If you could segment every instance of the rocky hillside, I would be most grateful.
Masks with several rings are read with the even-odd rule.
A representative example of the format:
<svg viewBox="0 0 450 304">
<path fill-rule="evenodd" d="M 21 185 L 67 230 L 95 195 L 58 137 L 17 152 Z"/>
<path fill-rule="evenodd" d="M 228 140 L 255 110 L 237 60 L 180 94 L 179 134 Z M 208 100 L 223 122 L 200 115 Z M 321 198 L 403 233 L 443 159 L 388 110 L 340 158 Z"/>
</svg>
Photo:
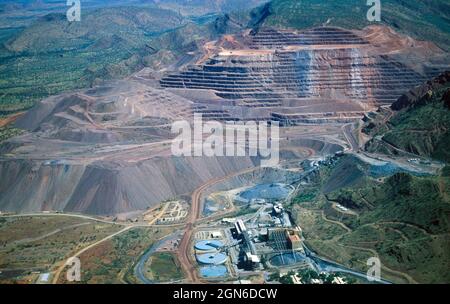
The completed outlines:
<svg viewBox="0 0 450 304">
<path fill-rule="evenodd" d="M 433 80 L 413 89 L 409 92 L 398 99 L 390 108 L 395 112 L 392 114 L 380 112 L 366 118 L 366 124 L 363 130 L 366 133 L 375 137 L 366 144 L 366 149 L 371 152 L 382 152 L 392 154 L 400 154 L 404 151 L 413 154 L 429 157 L 449 163 L 450 157 L 450 72 L 446 72 Z"/>
<path fill-rule="evenodd" d="M 256 9 L 252 13 L 252 26 L 258 26 L 263 25 L 303 29 L 323 25 L 340 26 L 346 28 L 361 28 L 374 23 L 368 22 L 366 17 L 369 6 L 366 5 L 366 1 L 354 0 L 335 0 L 331 1 L 313 0 L 273 0 Z M 436 0 L 432 1 L 426 0 L 414 1 L 392 0 L 384 0 L 382 3 L 381 22 L 414 38 L 434 42 L 444 49 L 449 50 L 450 42 L 450 23 L 450 3 L 445 0 Z"/>
<path fill-rule="evenodd" d="M 174 10 L 188 16 L 217 13 L 222 12 L 228 13 L 229 12 L 234 12 L 245 11 L 267 2 L 267 0 L 153 0 L 155 4 L 162 8 L 166 8 Z"/>
</svg>

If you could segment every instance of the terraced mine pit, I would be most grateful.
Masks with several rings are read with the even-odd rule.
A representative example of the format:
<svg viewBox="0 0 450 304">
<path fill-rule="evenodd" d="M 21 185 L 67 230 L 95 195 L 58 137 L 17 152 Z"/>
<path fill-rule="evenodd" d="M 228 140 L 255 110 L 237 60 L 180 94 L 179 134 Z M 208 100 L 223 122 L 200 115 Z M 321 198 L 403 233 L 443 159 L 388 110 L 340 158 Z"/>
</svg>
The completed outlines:
<svg viewBox="0 0 450 304">
<path fill-rule="evenodd" d="M 405 57 L 398 56 L 396 39 L 401 40 L 399 36 L 388 36 L 381 47 L 379 43 L 380 37 L 373 37 L 373 29 L 360 32 L 324 27 L 301 32 L 295 32 L 284 30 L 262 29 L 256 33 L 247 33 L 235 38 L 239 46 L 229 50 L 223 50 L 219 41 L 217 55 L 202 63 L 190 66 L 180 72 L 169 74 L 160 80 L 161 87 L 166 88 L 198 91 L 198 96 L 205 96 L 204 91 L 212 91 L 216 97 L 195 109 L 208 118 L 219 120 L 247 119 L 272 120 L 278 121 L 283 125 L 292 125 L 304 123 L 322 123 L 333 122 L 344 123 L 359 120 L 364 113 L 381 105 L 389 105 L 411 87 L 419 84 L 442 71 L 442 66 L 425 64 L 419 69 L 413 69 L 409 61 L 408 46 L 404 45 Z M 422 50 L 420 45 L 414 45 L 419 54 Z M 436 57 L 440 52 L 436 49 Z M 176 91 L 182 95 L 187 93 Z"/>
<path fill-rule="evenodd" d="M 47 98 L 17 120 L 15 126 L 28 131 L 22 135 L 11 139 L 1 145 L 0 175 L 9 177 L 0 183 L 0 210 L 14 212 L 51 211 L 77 212 L 104 215 L 131 214 L 138 211 L 142 212 L 158 203 L 188 195 L 198 187 L 217 178 L 224 178 L 259 165 L 259 157 L 174 157 L 171 152 L 171 126 L 174 121 L 183 120 L 191 121 L 195 113 L 201 113 L 204 120 L 233 121 L 279 121 L 282 127 L 280 131 L 281 166 L 313 156 L 332 154 L 347 148 L 357 148 L 357 139 L 349 140 L 349 130 L 342 128 L 343 124 L 360 120 L 364 114 L 381 106 L 388 105 L 413 86 L 448 68 L 448 56 L 435 46 L 403 37 L 384 27 L 370 27 L 361 31 L 348 31 L 343 29 L 323 27 L 302 32 L 268 29 L 234 35 L 226 35 L 219 40 L 206 43 L 202 52 L 186 56 L 170 70 L 156 72 L 145 69 L 124 80 L 111 82 L 94 88 Z M 237 178 L 232 183 L 239 184 Z"/>
<path fill-rule="evenodd" d="M 268 28 L 260 30 L 255 35 L 251 37 L 251 43 L 250 47 L 255 49 L 264 48 L 272 49 L 275 48 L 279 48 L 286 45 L 298 45 L 302 46 L 315 45 L 326 45 L 349 44 L 361 45 L 368 44 L 368 42 L 352 32 L 337 28 L 327 27 L 321 27 L 299 32 L 284 30 L 277 30 Z"/>
</svg>

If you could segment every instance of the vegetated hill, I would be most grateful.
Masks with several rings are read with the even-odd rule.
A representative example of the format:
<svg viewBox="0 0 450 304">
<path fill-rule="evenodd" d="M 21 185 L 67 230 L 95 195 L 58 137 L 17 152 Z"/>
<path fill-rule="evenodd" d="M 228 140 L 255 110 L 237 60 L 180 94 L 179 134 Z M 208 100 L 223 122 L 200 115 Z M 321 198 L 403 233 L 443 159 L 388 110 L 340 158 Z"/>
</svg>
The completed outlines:
<svg viewBox="0 0 450 304">
<path fill-rule="evenodd" d="M 448 252 L 450 244 L 450 200 L 449 196 L 450 180 L 448 166 L 440 176 L 414 176 L 405 172 L 399 172 L 375 178 L 370 175 L 366 167 L 358 162 L 360 181 L 343 183 L 337 186 L 330 192 L 323 194 L 329 184 L 337 185 L 335 179 L 338 174 L 342 180 L 351 180 L 355 173 L 355 169 L 343 170 L 354 160 L 354 156 L 346 155 L 330 165 L 321 167 L 314 182 L 300 188 L 299 197 L 304 196 L 304 191 L 316 193 L 307 200 L 294 200 L 293 212 L 303 230 L 307 242 L 313 250 L 336 261 L 363 271 L 367 271 L 366 264 L 367 256 L 379 256 L 383 265 L 382 276 L 396 282 L 450 283 L 450 276 L 447 270 L 450 265 L 450 256 Z M 310 221 L 310 214 L 319 213 L 314 221 Z M 345 225 L 346 230 L 342 230 L 339 225 Z"/>
<path fill-rule="evenodd" d="M 12 35 L 5 36 L 6 41 L 1 41 L 0 52 L 0 59 L 3 63 L 0 67 L 0 88 L 4 94 L 0 98 L 0 111 L 11 112 L 23 109 L 32 106 L 34 101 L 63 91 L 90 86 L 97 76 L 107 78 L 125 76 L 142 66 L 139 55 L 150 52 L 144 47 L 151 40 L 153 35 L 185 25 L 187 21 L 177 13 L 157 8 L 147 9 L 127 7 L 116 7 L 99 9 L 83 13 L 81 22 L 69 23 L 63 13 L 53 13 L 41 17 L 31 25 L 23 30 L 19 29 Z M 103 74 L 108 66 L 111 74 Z M 121 69 L 113 69 L 116 65 Z"/>
<path fill-rule="evenodd" d="M 6 28 L 13 27 L 25 27 L 29 25 L 37 19 L 51 13 L 58 13 L 65 14 L 71 5 L 67 5 L 67 1 L 51 0 L 0 0 L 0 31 Z M 81 1 L 82 15 L 88 11 L 96 8 L 100 8 L 120 6 L 145 6 L 147 7 L 152 4 L 151 1 L 141 0 L 84 0 Z"/>
<path fill-rule="evenodd" d="M 356 187 L 342 188 L 327 195 L 328 199 L 339 202 L 340 204 L 349 208 L 360 205 L 362 201 L 366 201 L 375 207 L 359 215 L 359 220 L 351 225 L 362 225 L 379 221 L 386 221 L 401 222 L 413 224 L 431 233 L 444 233 L 450 231 L 450 201 L 448 196 L 449 192 L 450 180 L 448 176 L 432 177 L 419 177 L 413 176 L 407 173 L 397 173 L 380 182 L 370 179 L 366 179 L 364 184 Z"/>
<path fill-rule="evenodd" d="M 134 46 L 143 42 L 139 41 L 144 37 L 154 35 L 165 31 L 179 27 L 187 23 L 187 20 L 174 11 L 155 8 L 123 7 L 116 7 L 112 8 L 104 8 L 91 11 L 82 15 L 82 22 L 68 22 L 65 15 L 57 13 L 53 14 L 49 14 L 39 19 L 30 27 L 26 29 L 17 36 L 6 43 L 6 47 L 9 51 L 18 53 L 22 52 L 43 53 L 76 49 L 89 47 L 96 44 L 100 40 L 116 37 L 122 40 L 129 45 L 131 50 Z"/>
<path fill-rule="evenodd" d="M 411 90 L 411 91 L 399 98 L 391 107 L 394 112 L 393 116 L 385 122 L 385 114 L 376 115 L 374 118 L 368 118 L 363 131 L 375 137 L 366 144 L 366 150 L 373 152 L 382 152 L 392 154 L 400 154 L 404 151 L 418 155 L 432 158 L 449 163 L 450 161 L 450 72 L 446 72 L 437 78 Z"/>
<path fill-rule="evenodd" d="M 450 244 L 449 234 L 450 230 L 450 204 L 449 197 L 450 177 L 415 177 L 405 173 L 397 173 L 381 183 L 367 179 L 365 185 L 359 188 L 353 188 L 341 189 L 332 194 L 328 198 L 350 208 L 364 201 L 374 206 L 368 210 L 359 209 L 359 217 L 350 219 L 346 223 L 353 231 L 340 240 L 345 244 L 351 244 L 372 249 L 378 253 L 383 263 L 394 269 L 409 273 L 417 282 L 442 283 L 450 283 L 450 277 L 447 270 L 450 265 L 450 258 L 448 251 Z"/>
<path fill-rule="evenodd" d="M 93 9 L 118 7 L 137 7 L 144 9 L 151 7 L 172 10 L 182 15 L 200 22 L 208 21 L 222 13 L 235 13 L 243 16 L 248 15 L 249 10 L 267 1 L 268 0 L 165 0 L 97 0 L 81 0 L 82 16 Z M 26 27 L 39 18 L 51 13 L 55 13 L 66 14 L 69 7 L 65 1 L 49 0 L 0 0 L 0 33 L 4 30 L 9 28 Z"/>
<path fill-rule="evenodd" d="M 184 15 L 188 16 L 218 13 L 222 12 L 223 13 L 233 12 L 244 11 L 248 10 L 268 1 L 266 0 L 153 0 L 155 4 L 163 8 L 167 8 L 172 9 L 179 12 Z"/>
<path fill-rule="evenodd" d="M 318 26 L 325 24 L 347 28 L 361 28 L 374 23 L 367 20 L 367 12 L 370 7 L 366 5 L 366 1 L 356 0 L 330 0 L 326 1 L 320 0 L 274 0 L 252 11 L 252 26 L 258 26 L 263 25 L 303 29 Z M 392 27 L 396 30 L 418 39 L 434 42 L 442 48 L 448 50 L 450 49 L 450 3 L 446 0 L 423 0 L 415 1 L 393 0 L 382 0 L 381 22 Z"/>
<path fill-rule="evenodd" d="M 8 34 L 8 39 L 0 49 L 0 59 L 3 63 L 0 67 L 0 88 L 4 94 L 0 95 L 0 109 L 4 114 L 28 108 L 37 100 L 62 92 L 90 86 L 104 80 L 124 77 L 148 65 L 152 67 L 173 61 L 196 46 L 196 41 L 203 39 L 213 39 L 227 27 L 226 22 L 216 26 L 216 21 L 201 25 L 195 23 L 185 18 L 176 12 L 155 7 L 114 7 L 97 9 L 83 13 L 81 22 L 69 23 L 62 13 L 53 13 L 40 18 L 25 30 L 18 30 L 13 34 Z"/>
</svg>

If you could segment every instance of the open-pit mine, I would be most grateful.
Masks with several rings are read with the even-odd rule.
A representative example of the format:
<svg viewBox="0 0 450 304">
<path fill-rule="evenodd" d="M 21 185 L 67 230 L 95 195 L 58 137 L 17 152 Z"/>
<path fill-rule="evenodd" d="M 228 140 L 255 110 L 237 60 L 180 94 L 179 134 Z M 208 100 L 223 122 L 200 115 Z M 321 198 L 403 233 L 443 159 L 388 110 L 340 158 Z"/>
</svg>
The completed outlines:
<svg viewBox="0 0 450 304">
<path fill-rule="evenodd" d="M 301 32 L 266 28 L 233 36 L 229 35 L 205 45 L 204 53 L 194 55 L 189 54 L 178 63 L 158 73 L 145 69 L 127 79 L 86 90 L 46 98 L 14 123 L 28 132 L 1 145 L 0 173 L 9 177 L 1 182 L 0 209 L 4 212 L 62 211 L 104 215 L 113 215 L 144 210 L 162 201 L 191 193 L 194 189 L 212 179 L 229 175 L 258 165 L 259 159 L 247 157 L 203 157 L 181 158 L 171 156 L 171 123 L 180 120 L 191 120 L 196 112 L 206 120 L 229 121 L 279 121 L 281 126 L 280 144 L 283 161 L 356 147 L 358 140 L 342 125 L 359 121 L 367 112 L 389 104 L 410 88 L 421 83 L 445 69 L 447 57 L 437 47 L 402 36 L 385 27 L 373 26 L 361 31 L 351 31 L 339 28 L 321 27 Z"/>
<path fill-rule="evenodd" d="M 88 89 L 46 98 L 15 121 L 15 126 L 27 132 L 0 145 L 0 212 L 14 215 L 48 213 L 81 214 L 114 223 L 125 223 L 124 231 L 133 226 L 166 227 L 173 234 L 154 245 L 151 252 L 170 251 L 176 256 L 187 281 L 200 282 L 211 280 L 238 279 L 246 275 L 258 281 L 264 264 L 274 268 L 294 264 L 305 265 L 313 261 L 318 269 L 324 271 L 341 267 L 329 261 L 320 260 L 302 246 L 302 231 L 284 209 L 283 202 L 291 199 L 300 181 L 307 182 L 309 169 L 302 165 L 306 159 L 313 163 L 326 162 L 328 158 L 359 151 L 365 139 L 355 128 L 368 113 L 389 106 L 408 90 L 438 75 L 450 66 L 448 54 L 432 44 L 412 39 L 383 26 L 370 26 L 360 31 L 326 26 L 301 31 L 283 30 L 266 27 L 223 36 L 217 40 L 205 43 L 201 51 L 187 53 L 179 62 L 156 71 L 146 68 L 123 80 L 113 81 Z M 177 136 L 170 131 L 174 122 L 184 120 L 192 123 L 195 114 L 201 114 L 204 120 L 225 121 L 277 121 L 280 126 L 280 163 L 272 168 L 260 168 L 261 158 L 252 156 L 228 157 L 178 157 L 171 154 L 172 139 Z M 151 282 L 142 271 L 148 258 L 146 253 L 134 269 L 135 276 L 145 282 Z M 346 268 L 339 271 L 360 276 Z M 54 280 L 58 282 L 59 271 Z"/>
</svg>

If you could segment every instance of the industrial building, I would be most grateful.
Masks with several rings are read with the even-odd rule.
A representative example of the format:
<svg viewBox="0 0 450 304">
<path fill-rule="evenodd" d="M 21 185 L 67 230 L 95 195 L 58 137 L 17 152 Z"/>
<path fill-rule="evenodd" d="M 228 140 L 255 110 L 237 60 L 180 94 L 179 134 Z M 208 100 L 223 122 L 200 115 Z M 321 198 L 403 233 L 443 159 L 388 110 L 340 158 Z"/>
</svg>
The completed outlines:
<svg viewBox="0 0 450 304">
<path fill-rule="evenodd" d="M 196 259 L 200 266 L 199 271 L 203 278 L 212 278 L 224 274 L 223 267 L 228 269 L 228 274 L 233 276 L 242 272 L 262 270 L 263 266 L 272 267 L 288 266 L 305 262 L 300 228 L 293 228 L 289 213 L 285 210 L 281 201 L 276 199 L 269 200 L 257 197 L 251 197 L 249 201 L 254 204 L 255 213 L 242 215 L 235 218 L 221 218 L 221 224 L 226 224 L 228 228 L 223 229 L 205 230 L 198 231 L 196 235 L 197 241 L 194 246 L 196 253 Z M 264 194 L 268 191 L 275 189 L 271 185 L 258 190 Z"/>
<path fill-rule="evenodd" d="M 245 254 L 245 262 L 252 268 L 257 268 L 259 267 L 260 259 L 257 253 L 256 247 L 255 246 L 250 236 L 248 231 L 244 231 L 243 235 L 243 239 L 244 243 L 243 247 Z"/>
<path fill-rule="evenodd" d="M 302 250 L 303 248 L 302 241 L 298 229 L 273 228 L 268 230 L 268 241 L 271 246 L 275 249 L 280 251 L 289 250 L 287 249 L 296 250 Z"/>
<path fill-rule="evenodd" d="M 229 224 L 234 224 L 236 222 L 236 218 L 223 218 L 222 221 L 222 223 Z"/>
<path fill-rule="evenodd" d="M 273 204 L 273 211 L 274 215 L 276 215 L 277 216 L 282 214 L 284 210 L 284 209 L 281 203 L 277 203 Z"/>
<path fill-rule="evenodd" d="M 247 229 L 246 229 L 245 225 L 241 219 L 240 219 L 235 222 L 235 228 L 238 235 L 242 235 Z"/>
<path fill-rule="evenodd" d="M 286 230 L 285 232 L 288 243 L 288 246 L 293 250 L 298 250 L 302 249 L 302 242 L 300 237 L 296 230 Z"/>
<path fill-rule="evenodd" d="M 235 222 L 234 228 L 236 232 L 235 237 L 241 241 L 241 255 L 240 253 L 241 260 L 241 264 L 246 268 L 250 268 L 252 269 L 260 267 L 260 258 L 257 253 L 254 243 L 250 234 L 247 228 L 242 219 L 240 219 Z"/>
</svg>

